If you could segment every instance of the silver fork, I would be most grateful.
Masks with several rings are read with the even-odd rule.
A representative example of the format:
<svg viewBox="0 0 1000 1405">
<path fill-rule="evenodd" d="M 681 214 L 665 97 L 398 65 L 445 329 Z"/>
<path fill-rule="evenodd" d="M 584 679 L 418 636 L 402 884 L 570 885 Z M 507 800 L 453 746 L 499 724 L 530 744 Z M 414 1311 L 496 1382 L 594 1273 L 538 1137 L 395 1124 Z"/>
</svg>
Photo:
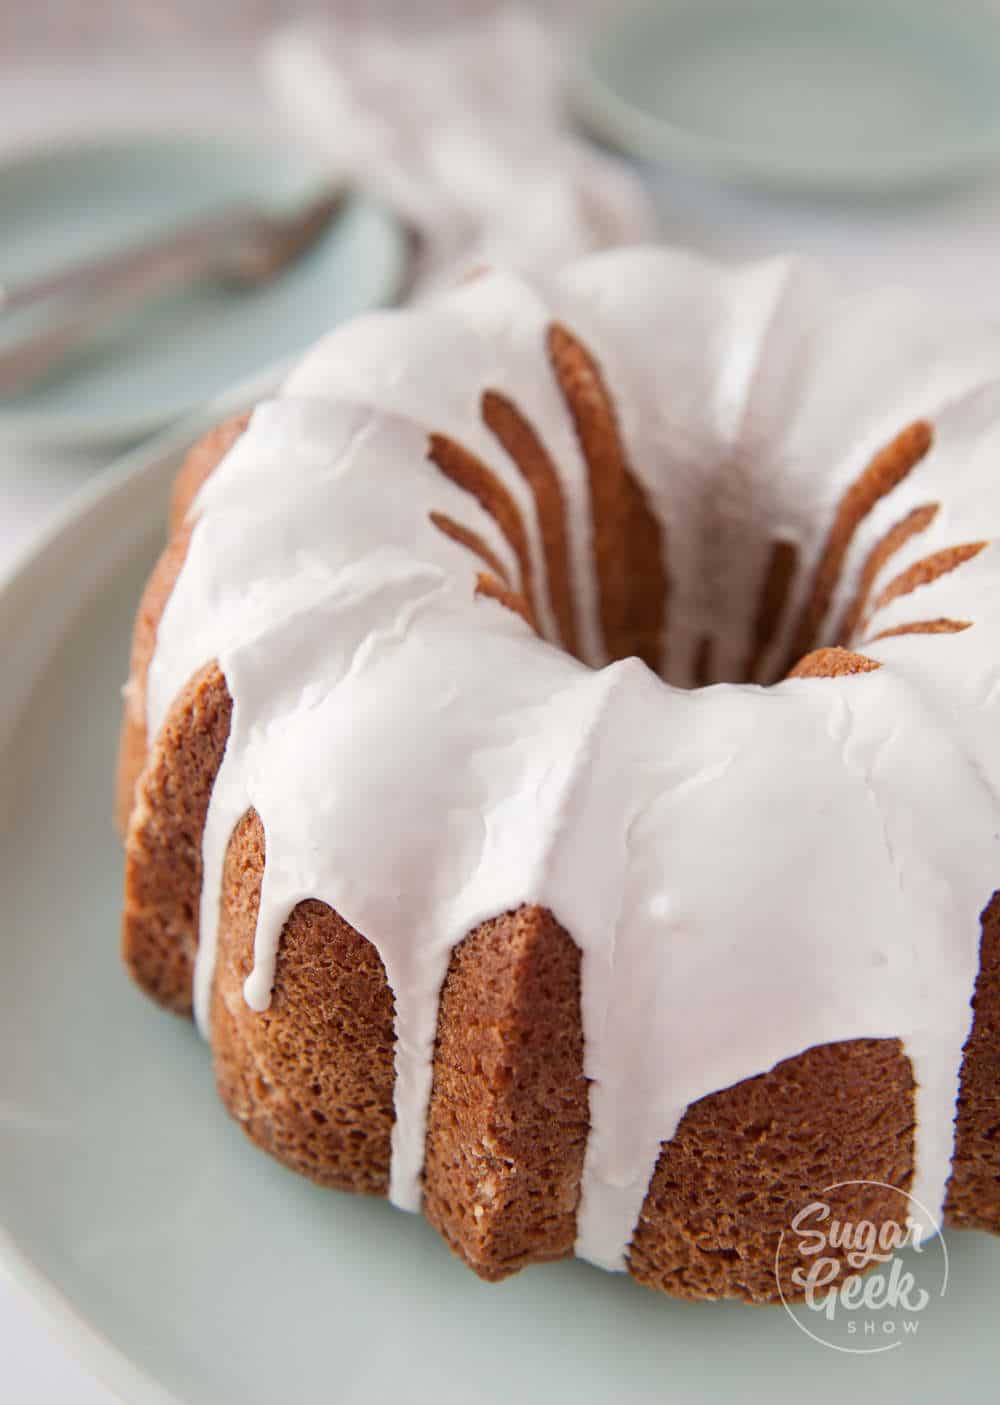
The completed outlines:
<svg viewBox="0 0 1000 1405">
<path fill-rule="evenodd" d="M 273 279 L 307 251 L 344 209 L 349 193 L 345 186 L 330 188 L 289 216 L 275 216 L 250 206 L 234 206 L 163 236 L 107 257 L 90 260 L 28 282 L 0 288 L 0 315 L 71 298 L 70 309 L 42 330 L 31 333 L 0 353 L 0 396 L 13 396 L 26 390 L 66 358 L 116 322 L 126 312 L 154 298 L 207 279 L 221 280 L 244 290 L 260 287 Z"/>
</svg>

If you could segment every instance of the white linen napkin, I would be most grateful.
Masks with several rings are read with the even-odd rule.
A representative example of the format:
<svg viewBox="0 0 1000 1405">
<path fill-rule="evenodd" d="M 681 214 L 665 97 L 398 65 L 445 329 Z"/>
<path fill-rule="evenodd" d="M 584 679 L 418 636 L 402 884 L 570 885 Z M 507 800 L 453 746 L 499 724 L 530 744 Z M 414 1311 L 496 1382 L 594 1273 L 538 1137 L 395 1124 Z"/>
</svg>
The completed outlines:
<svg viewBox="0 0 1000 1405">
<path fill-rule="evenodd" d="M 414 282 L 419 293 L 483 264 L 500 264 L 531 272 L 542 271 L 596 249 L 653 238 L 655 224 L 651 203 L 634 171 L 570 133 L 562 101 L 563 66 L 557 32 L 523 9 L 513 8 L 434 30 L 410 33 L 363 21 L 308 24 L 279 32 L 265 47 L 262 62 L 265 83 L 293 128 L 340 174 L 385 203 L 419 234 L 420 258 Z"/>
</svg>

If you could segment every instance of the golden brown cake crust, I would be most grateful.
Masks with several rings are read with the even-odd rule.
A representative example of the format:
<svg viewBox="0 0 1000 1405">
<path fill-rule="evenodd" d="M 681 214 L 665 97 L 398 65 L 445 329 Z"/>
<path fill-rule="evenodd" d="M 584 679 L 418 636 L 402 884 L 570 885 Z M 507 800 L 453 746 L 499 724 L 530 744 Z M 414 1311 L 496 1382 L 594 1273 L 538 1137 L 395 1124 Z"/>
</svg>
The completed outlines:
<svg viewBox="0 0 1000 1405">
<path fill-rule="evenodd" d="M 605 645 L 609 658 L 622 659 L 637 655 L 656 673 L 665 673 L 664 630 L 670 587 L 666 535 L 630 465 L 620 432 L 613 398 L 606 386 L 601 368 L 591 352 L 564 326 L 553 323 L 548 332 L 549 360 L 572 420 L 588 473 L 593 531 L 593 561 L 599 589 L 599 608 Z"/>
<path fill-rule="evenodd" d="M 548 910 L 526 906 L 481 925 L 455 949 L 441 996 L 426 1146 L 424 1212 L 453 1250 L 482 1277 L 496 1281 L 531 1263 L 571 1256 L 588 1123 L 587 1085 L 583 1073 L 583 1043 L 580 1019 L 580 951 Z"/>
<path fill-rule="evenodd" d="M 811 589 L 797 624 L 788 661 L 789 668 L 814 645 L 818 632 L 834 594 L 851 543 L 858 528 L 880 500 L 898 486 L 929 451 L 933 442 L 933 429 L 927 421 L 919 420 L 904 428 L 895 438 L 878 451 L 858 478 L 851 483 L 841 497 L 815 571 Z"/>
<path fill-rule="evenodd" d="M 858 627 L 863 622 L 870 594 L 876 580 L 889 561 L 913 537 L 927 530 L 937 515 L 939 508 L 937 504 L 927 504 L 911 511 L 875 543 L 865 560 L 854 596 L 844 613 L 837 633 L 838 641 L 845 646 L 849 645 Z"/>
<path fill-rule="evenodd" d="M 187 554 L 191 528 L 186 515 L 200 487 L 246 427 L 250 417 L 248 413 L 217 426 L 191 449 L 177 476 L 172 493 L 169 541 L 148 580 L 136 616 L 121 728 L 116 785 L 115 819 L 126 848 L 122 935 L 123 959 L 132 977 L 152 998 L 180 1014 L 190 1014 L 194 955 L 197 945 L 198 902 L 201 884 L 201 843 L 207 806 L 228 735 L 232 704 L 222 675 L 214 663 L 201 670 L 174 701 L 164 727 L 151 748 L 146 733 L 146 688 L 160 620 Z"/>
<path fill-rule="evenodd" d="M 393 1114 L 393 999 L 376 949 L 325 904 L 313 900 L 297 904 L 282 932 L 270 1007 L 261 1013 L 250 1009 L 243 996 L 243 984 L 252 969 L 254 936 L 265 860 L 264 832 L 258 816 L 251 810 L 234 830 L 225 861 L 211 1021 L 211 1038 L 218 1090 L 225 1105 L 251 1139 L 291 1168 L 326 1186 L 381 1195 L 387 1194 Z"/>
<path fill-rule="evenodd" d="M 879 640 L 911 634 L 941 634 L 958 633 L 973 626 L 971 621 L 937 618 L 927 620 L 910 622 L 885 629 L 871 636 L 867 642 L 873 643 Z"/>
<path fill-rule="evenodd" d="M 782 1241 L 781 1290 L 792 1297 L 790 1269 L 797 1261 L 791 1219 L 812 1200 L 824 1200 L 834 1213 L 855 1220 L 906 1222 L 906 1199 L 899 1191 L 853 1186 L 836 1191 L 827 1188 L 846 1180 L 881 1181 L 905 1191 L 913 1172 L 913 1081 L 909 1063 L 897 1040 L 857 1040 L 819 1046 L 780 1063 L 769 1072 L 702 1099 L 687 1110 L 672 1141 L 664 1143 L 629 1251 L 629 1271 L 639 1282 L 677 1296 L 695 1299 L 733 1297 L 764 1303 L 778 1299 L 774 1258 Z"/>
<path fill-rule="evenodd" d="M 442 993 L 426 1148 L 425 1211 L 448 1243 L 482 1277 L 492 1279 L 571 1252 L 587 1130 L 578 948 L 550 911 L 530 906 L 483 923 L 455 949 Z M 679 1296 L 775 1299 L 774 1256 L 779 1235 L 805 1196 L 842 1179 L 882 1180 L 905 1188 L 913 1172 L 913 1081 L 909 1063 L 895 1040 L 858 1040 L 815 1048 L 689 1107 L 673 1140 L 663 1145 L 627 1259 L 637 1280 Z M 393 1007 L 391 991 L 375 948 L 327 905 L 313 900 L 298 904 L 282 933 L 271 1008 L 260 1014 L 246 1007 L 241 987 L 249 969 L 266 842 L 259 818 L 251 811 L 241 820 L 227 848 L 212 1012 L 212 1051 L 221 1098 L 251 1138 L 287 1164 L 325 1185 L 380 1194 L 387 1192 L 393 1112 Z M 134 979 L 160 1002 L 183 1013 L 190 1010 L 205 811 L 228 734 L 232 704 L 220 669 L 210 663 L 183 688 L 146 757 L 145 680 L 160 617 L 187 550 L 185 515 L 194 493 L 243 428 L 232 422 L 192 451 L 175 494 L 176 531 L 148 586 L 137 620 L 124 730 L 120 809 L 131 814 L 126 841 L 125 960 Z M 948 1214 L 950 1223 L 1000 1232 L 1000 897 L 985 914 L 974 1026 L 966 1048 Z M 902 1218 L 900 1195 L 854 1189 L 829 1203 L 854 1219 Z M 800 662 L 796 675 L 817 678 L 867 671 L 877 662 L 844 649 L 821 649 Z"/>
<path fill-rule="evenodd" d="M 859 653 L 838 647 L 831 647 L 817 650 L 804 656 L 788 674 L 788 678 L 824 678 L 848 676 L 877 670 L 880 666 L 877 661 Z"/>
<path fill-rule="evenodd" d="M 226 421 L 207 434 L 191 449 L 176 477 L 171 498 L 168 544 L 154 568 L 140 602 L 134 628 L 129 672 L 121 727 L 116 785 L 115 819 L 119 831 L 124 837 L 133 803 L 135 786 L 144 765 L 148 743 L 146 735 L 146 688 L 148 671 L 155 647 L 157 629 L 171 592 L 186 558 L 191 528 L 186 519 L 193 500 L 201 486 L 246 428 L 250 418 L 249 413 Z"/>
<path fill-rule="evenodd" d="M 136 784 L 145 763 L 148 746 L 146 731 L 146 692 L 148 671 L 155 647 L 158 625 L 187 553 L 190 529 L 183 526 L 170 540 L 149 578 L 138 608 L 133 635 L 129 678 L 125 688 L 116 785 L 116 823 L 120 834 L 125 835 L 134 801 Z"/>
<path fill-rule="evenodd" d="M 1000 896 L 997 892 L 983 913 L 979 971 L 973 1000 L 974 1022 L 964 1053 L 956 1125 L 956 1148 L 946 1204 L 946 1221 L 953 1226 L 1000 1233 Z"/>
<path fill-rule="evenodd" d="M 122 941 L 123 958 L 131 976 L 153 999 L 180 1014 L 190 1014 L 194 963 L 198 937 L 198 913 L 202 876 L 202 837 L 209 800 L 228 737 L 232 704 L 223 676 L 214 663 L 200 670 L 179 694 L 151 750 L 137 787 L 126 839 Z"/>
<path fill-rule="evenodd" d="M 519 594 L 521 602 L 514 607 L 537 629 L 536 593 L 528 538 L 519 508 L 513 496 L 488 466 L 463 446 L 443 435 L 430 434 L 427 455 L 446 478 L 471 495 L 494 520 L 507 540 L 518 562 L 520 585 L 519 592 L 504 589 L 499 582 L 485 575 L 479 578 L 478 591 L 510 604 Z M 464 544 L 471 545 L 473 535 L 466 530 Z M 483 555 L 476 546 L 477 554 Z"/>
<path fill-rule="evenodd" d="M 481 413 L 484 423 L 497 439 L 530 487 L 534 498 L 545 560 L 548 589 L 562 645 L 569 653 L 577 655 L 579 650 L 571 578 L 570 553 L 564 496 L 558 472 L 535 429 L 512 401 L 492 389 L 482 395 Z"/>
</svg>

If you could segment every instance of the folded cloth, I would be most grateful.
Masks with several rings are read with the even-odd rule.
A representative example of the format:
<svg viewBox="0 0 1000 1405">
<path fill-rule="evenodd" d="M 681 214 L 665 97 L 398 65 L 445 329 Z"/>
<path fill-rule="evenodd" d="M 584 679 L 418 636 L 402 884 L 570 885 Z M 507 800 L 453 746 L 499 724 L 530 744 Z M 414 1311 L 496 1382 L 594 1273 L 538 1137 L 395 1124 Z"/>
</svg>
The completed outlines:
<svg viewBox="0 0 1000 1405">
<path fill-rule="evenodd" d="M 515 8 L 423 32 L 401 32 L 363 21 L 300 25 L 278 33 L 266 46 L 262 60 L 266 84 L 293 127 L 340 174 L 385 203 L 416 233 L 419 257 L 412 285 L 417 294 L 481 265 L 499 264 L 538 273 L 596 249 L 651 239 L 655 226 L 651 204 L 635 172 L 569 132 L 562 101 L 564 69 L 558 33 L 529 12 Z"/>
</svg>

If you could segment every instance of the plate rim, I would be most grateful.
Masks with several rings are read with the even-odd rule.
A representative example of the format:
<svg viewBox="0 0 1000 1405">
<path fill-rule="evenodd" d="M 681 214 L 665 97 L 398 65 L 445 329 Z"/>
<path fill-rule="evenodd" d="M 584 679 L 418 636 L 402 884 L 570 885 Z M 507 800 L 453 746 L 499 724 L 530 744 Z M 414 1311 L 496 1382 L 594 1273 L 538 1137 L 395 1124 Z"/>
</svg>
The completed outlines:
<svg viewBox="0 0 1000 1405">
<path fill-rule="evenodd" d="M 63 626 L 36 651 L 26 678 L 12 700 L 0 709 L 0 753 L 5 748 L 45 668 L 83 603 L 62 581 L 61 573 L 48 570 L 53 562 L 65 561 L 65 551 L 73 551 L 76 534 L 120 501 L 125 512 L 136 512 L 126 504 L 129 494 L 164 472 L 219 420 L 248 409 L 278 388 L 290 363 L 283 361 L 214 398 L 170 427 L 117 458 L 92 479 L 80 486 L 0 573 L 0 634 L 18 630 L 16 596 L 33 590 L 43 576 L 49 588 L 55 580 L 66 597 L 58 612 Z M 20 1291 L 42 1321 L 82 1367 L 126 1405 L 188 1405 L 183 1398 L 170 1391 L 99 1331 L 19 1243 L 6 1222 L 0 1219 L 0 1273 Z M 100 587 L 100 564 L 95 558 L 90 569 L 90 599 Z M 113 573 L 122 567 L 117 557 L 111 567 Z"/>
<path fill-rule="evenodd" d="M 120 126 L 97 127 L 79 135 L 64 132 L 44 133 L 13 151 L 0 153 L 0 188 L 7 177 L 37 167 L 75 159 L 114 160 L 117 153 L 174 152 L 196 148 L 199 152 L 232 153 L 248 158 L 266 152 L 275 157 L 290 153 L 306 173 L 313 168 L 317 179 L 329 178 L 330 168 L 317 154 L 274 131 L 254 129 L 244 133 L 223 126 L 209 131 L 181 122 L 168 126 L 161 123 L 138 124 L 133 131 L 123 132 Z M 30 411 L 7 418 L 0 403 L 0 448 L 65 448 L 82 445 L 107 446 L 109 450 L 160 430 L 179 419 L 176 411 L 94 415 L 76 411 Z M 352 200 L 379 220 L 392 246 L 392 267 L 384 288 L 371 304 L 371 309 L 391 304 L 405 282 L 408 242 L 400 219 L 384 204 L 361 189 L 352 194 Z M 183 419 L 198 412 L 198 401 L 179 412 Z"/>
</svg>

